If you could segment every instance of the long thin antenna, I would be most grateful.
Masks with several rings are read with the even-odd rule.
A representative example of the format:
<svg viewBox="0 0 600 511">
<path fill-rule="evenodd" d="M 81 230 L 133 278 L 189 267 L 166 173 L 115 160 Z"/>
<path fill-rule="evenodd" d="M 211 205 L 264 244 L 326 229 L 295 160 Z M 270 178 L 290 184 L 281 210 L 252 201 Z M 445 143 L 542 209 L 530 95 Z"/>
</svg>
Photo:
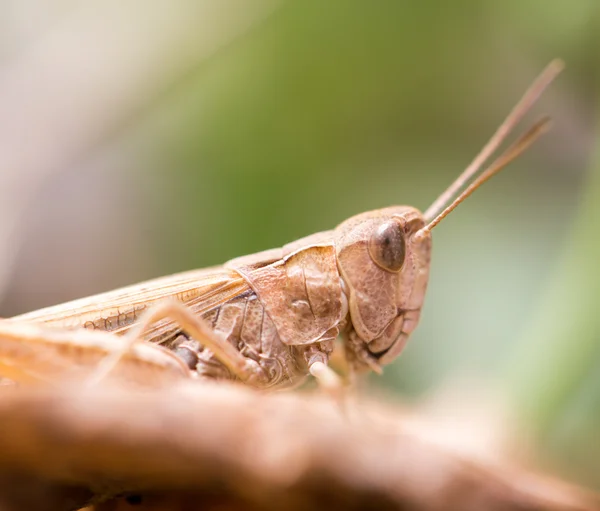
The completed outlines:
<svg viewBox="0 0 600 511">
<path fill-rule="evenodd" d="M 431 231 L 444 218 L 449 214 L 462 202 L 471 195 L 474 191 L 509 164 L 527 149 L 536 140 L 550 128 L 552 121 L 548 118 L 544 118 L 535 124 L 505 151 L 485 170 L 457 197 L 442 211 L 425 226 L 421 231 Z"/>
<path fill-rule="evenodd" d="M 431 205 L 423 215 L 428 222 L 439 215 L 439 213 L 452 198 L 479 170 L 485 162 L 498 148 L 532 106 L 547 87 L 564 68 L 563 60 L 555 59 L 548 65 L 528 89 L 523 96 L 472 162 L 463 172 Z"/>
</svg>

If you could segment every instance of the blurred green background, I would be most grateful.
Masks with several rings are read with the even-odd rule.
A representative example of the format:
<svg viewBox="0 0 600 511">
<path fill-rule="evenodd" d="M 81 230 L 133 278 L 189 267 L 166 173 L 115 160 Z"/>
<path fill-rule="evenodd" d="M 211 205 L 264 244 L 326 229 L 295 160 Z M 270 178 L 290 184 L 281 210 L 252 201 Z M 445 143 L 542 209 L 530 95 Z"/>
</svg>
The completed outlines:
<svg viewBox="0 0 600 511">
<path fill-rule="evenodd" d="M 353 214 L 394 204 L 411 204 L 424 210 L 470 161 L 537 74 L 554 56 L 566 60 L 567 68 L 527 119 L 549 113 L 555 120 L 554 130 L 516 163 L 473 196 L 436 229 L 430 285 L 421 324 L 401 358 L 371 383 L 419 406 L 454 387 L 453 415 L 469 423 L 471 414 L 488 413 L 488 399 L 505 403 L 512 427 L 537 445 L 536 462 L 555 473 L 600 489 L 600 203 L 600 135 L 597 131 L 600 6 L 595 0 L 498 2 L 291 1 L 120 1 L 95 2 L 4 0 L 0 5 L 0 106 L 5 113 L 0 123 L 0 240 L 3 247 L 0 315 L 5 316 L 164 274 L 221 263 L 233 257 L 277 246 L 313 232 L 329 229 Z"/>
</svg>

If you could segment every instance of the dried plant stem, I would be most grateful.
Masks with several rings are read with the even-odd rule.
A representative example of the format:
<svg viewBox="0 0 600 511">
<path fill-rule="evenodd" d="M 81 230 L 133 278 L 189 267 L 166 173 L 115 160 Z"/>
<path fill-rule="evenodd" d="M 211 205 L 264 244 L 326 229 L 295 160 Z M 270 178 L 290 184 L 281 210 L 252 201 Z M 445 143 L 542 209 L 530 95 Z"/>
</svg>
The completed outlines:
<svg viewBox="0 0 600 511">
<path fill-rule="evenodd" d="M 264 394 L 238 386 L 185 384 L 168 390 L 140 394 L 120 389 L 100 388 L 67 392 L 45 392 L 6 388 L 0 394 L 0 509 L 73 509 L 86 503 L 92 496 L 106 498 L 122 492 L 136 492 L 144 499 L 136 509 L 211 509 L 211 505 L 228 505 L 227 509 L 334 509 L 503 510 L 592 510 L 599 504 L 580 489 L 512 470 L 488 467 L 453 455 L 404 427 L 398 411 L 370 403 L 354 405 L 350 419 L 342 414 L 330 401 L 316 396 L 293 394 Z M 99 505 L 99 509 L 117 509 L 114 501 Z"/>
</svg>

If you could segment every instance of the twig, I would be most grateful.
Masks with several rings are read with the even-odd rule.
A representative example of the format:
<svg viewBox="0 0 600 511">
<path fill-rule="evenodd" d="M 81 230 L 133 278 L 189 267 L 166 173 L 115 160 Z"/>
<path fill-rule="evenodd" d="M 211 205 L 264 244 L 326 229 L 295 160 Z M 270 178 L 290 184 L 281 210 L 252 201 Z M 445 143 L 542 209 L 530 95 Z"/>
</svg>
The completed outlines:
<svg viewBox="0 0 600 511">
<path fill-rule="evenodd" d="M 265 394 L 232 385 L 186 384 L 166 391 L 143 393 L 105 388 L 64 392 L 5 389 L 0 393 L 0 509 L 73 509 L 86 503 L 91 496 L 106 498 L 128 491 L 132 504 L 141 499 L 140 510 L 154 502 L 152 509 L 218 509 L 295 510 L 313 509 L 510 510 L 583 510 L 600 509 L 595 497 L 565 484 L 509 469 L 483 466 L 445 451 L 403 427 L 401 414 L 392 409 L 371 403 L 353 405 L 348 418 L 333 403 L 319 396 L 289 393 Z M 114 502 L 100 505 L 101 509 L 116 509 Z"/>
</svg>

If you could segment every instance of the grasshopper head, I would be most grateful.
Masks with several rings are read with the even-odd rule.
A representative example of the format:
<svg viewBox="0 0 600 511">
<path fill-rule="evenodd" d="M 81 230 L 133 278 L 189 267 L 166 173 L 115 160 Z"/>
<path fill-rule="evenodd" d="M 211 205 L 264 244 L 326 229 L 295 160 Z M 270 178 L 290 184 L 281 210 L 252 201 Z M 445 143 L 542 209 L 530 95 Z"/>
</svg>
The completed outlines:
<svg viewBox="0 0 600 511">
<path fill-rule="evenodd" d="M 483 164 L 496 150 L 545 89 L 563 68 L 563 61 L 555 60 L 549 64 L 527 91 L 489 141 L 466 169 L 428 209 L 424 214 L 409 206 L 398 206 L 365 213 L 352 217 L 338 226 L 335 232 L 335 238 L 339 269 L 348 299 L 351 328 L 347 348 L 359 368 L 365 366 L 377 370 L 397 357 L 417 324 L 424 299 L 429 273 L 431 245 L 431 230 L 481 185 L 509 164 L 550 127 L 549 119 L 543 119 L 535 124 L 471 182 L 467 185 L 479 172 Z"/>
<path fill-rule="evenodd" d="M 408 336 L 417 325 L 428 281 L 431 249 L 431 232 L 423 229 L 426 220 L 417 209 L 407 206 L 397 206 L 361 214 L 350 218 L 338 226 L 335 233 L 339 270 L 344 283 L 349 305 L 349 311 L 352 329 L 362 344 L 363 357 L 368 357 L 371 366 L 385 365 L 395 359 L 402 349 Z"/>
</svg>

